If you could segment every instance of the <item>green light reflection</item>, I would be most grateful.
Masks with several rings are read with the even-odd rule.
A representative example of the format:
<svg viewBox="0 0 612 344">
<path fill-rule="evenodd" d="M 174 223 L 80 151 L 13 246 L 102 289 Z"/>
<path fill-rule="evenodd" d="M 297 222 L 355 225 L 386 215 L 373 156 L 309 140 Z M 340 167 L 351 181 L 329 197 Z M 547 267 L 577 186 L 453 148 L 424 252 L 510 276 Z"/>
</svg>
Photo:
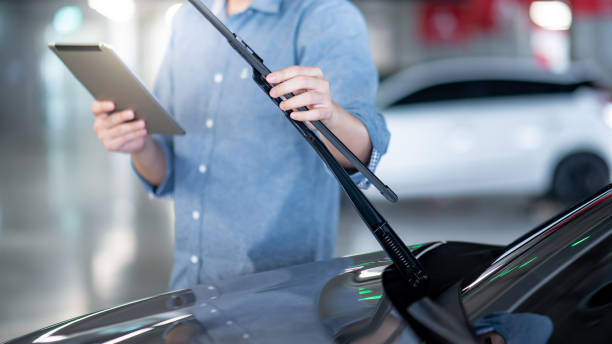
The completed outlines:
<svg viewBox="0 0 612 344">
<path fill-rule="evenodd" d="M 368 294 L 374 292 L 371 290 L 363 290 L 359 291 L 359 294 Z"/>
<path fill-rule="evenodd" d="M 494 282 L 493 281 L 508 274 L 517 268 L 520 269 L 524 267 L 532 262 L 538 258 L 537 256 L 531 259 L 526 262 L 522 263 L 521 265 L 517 265 L 511 268 L 509 268 L 505 270 L 489 280 L 490 282 Z"/>
<path fill-rule="evenodd" d="M 382 298 L 383 295 L 376 295 L 378 296 L 374 296 L 362 298 L 358 299 L 358 301 L 360 301 L 373 300 Z"/>
<path fill-rule="evenodd" d="M 497 279 L 498 278 L 502 277 L 507 274 L 514 270 L 516 267 L 515 265 L 515 267 L 508 269 L 499 274 L 490 280 L 491 282 Z"/>
<path fill-rule="evenodd" d="M 392 262 L 391 259 L 385 259 L 387 260 L 382 260 L 366 262 L 361 264 L 350 266 L 348 268 L 362 267 L 366 265 L 369 265 L 377 263 L 390 263 Z"/>
<path fill-rule="evenodd" d="M 590 234 L 589 236 L 587 236 L 576 242 L 571 245 L 571 247 L 574 247 L 580 244 L 590 238 Z"/>
<path fill-rule="evenodd" d="M 526 262 L 519 266 L 519 268 L 521 268 L 527 265 L 533 261 L 537 259 L 537 257 L 535 257 L 530 260 Z"/>
</svg>

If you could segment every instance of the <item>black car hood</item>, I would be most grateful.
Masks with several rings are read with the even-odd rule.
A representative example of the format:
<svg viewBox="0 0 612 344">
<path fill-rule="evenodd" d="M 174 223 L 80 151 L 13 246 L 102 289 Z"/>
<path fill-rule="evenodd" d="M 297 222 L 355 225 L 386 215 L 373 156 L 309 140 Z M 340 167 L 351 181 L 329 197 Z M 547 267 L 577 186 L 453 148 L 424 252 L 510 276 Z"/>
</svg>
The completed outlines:
<svg viewBox="0 0 612 344">
<path fill-rule="evenodd" d="M 401 318 L 391 310 L 383 295 L 380 277 L 382 270 L 391 263 L 382 251 L 368 254 L 313 263 L 239 277 L 209 284 L 198 285 L 191 289 L 168 293 L 69 320 L 14 340 L 7 343 L 100 343 L 138 342 L 147 343 L 250 343 L 323 343 L 335 341 L 347 327 L 358 332 L 364 338 L 392 337 L 401 342 L 416 342 L 414 335 Z M 372 320 L 383 303 L 387 309 L 384 320 L 376 326 L 372 326 Z M 421 251 L 432 244 L 415 246 Z"/>
<path fill-rule="evenodd" d="M 254 343 L 389 342 L 420 342 L 397 310 L 407 311 L 405 305 L 396 306 L 405 289 L 399 288 L 398 296 L 389 291 L 384 295 L 380 276 L 391 261 L 382 251 L 367 254 L 296 266 L 234 278 L 153 297 L 72 319 L 14 340 L 7 343 L 176 343 L 209 342 Z M 498 312 L 535 313 L 548 318 L 547 323 L 557 328 L 551 338 L 551 342 L 564 342 L 568 338 L 588 338 L 588 342 L 603 342 L 609 337 L 610 319 L 610 285 L 612 230 L 612 184 L 598 194 L 528 233 L 506 248 L 479 244 L 440 242 L 410 246 L 411 250 L 430 274 L 431 284 L 429 295 L 448 311 L 441 297 L 452 285 L 457 287 L 455 298 L 460 297 L 458 318 L 465 317 L 468 327 L 479 319 Z M 460 280 L 467 283 L 459 290 Z"/>
</svg>

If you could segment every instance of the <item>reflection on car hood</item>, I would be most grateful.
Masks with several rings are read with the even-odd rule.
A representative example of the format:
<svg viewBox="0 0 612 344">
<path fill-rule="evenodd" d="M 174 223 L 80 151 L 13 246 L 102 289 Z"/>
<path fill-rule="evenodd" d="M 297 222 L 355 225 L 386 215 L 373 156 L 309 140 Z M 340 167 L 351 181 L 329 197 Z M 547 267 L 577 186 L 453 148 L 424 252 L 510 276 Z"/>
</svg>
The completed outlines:
<svg viewBox="0 0 612 344">
<path fill-rule="evenodd" d="M 163 343 L 220 342 L 243 343 L 254 342 L 267 343 L 352 341 L 368 343 L 387 342 L 415 342 L 416 336 L 392 306 L 387 296 L 382 294 L 381 269 L 392 263 L 383 252 L 352 256 L 239 277 L 189 289 L 165 294 L 73 319 L 16 339 L 8 343 L 118 343 L 122 342 Z M 430 274 L 430 295 L 439 295 L 463 279 L 466 283 L 461 294 L 458 287 L 456 295 L 461 315 L 467 316 L 466 325 L 494 315 L 515 322 L 499 312 L 518 312 L 520 317 L 531 319 L 530 312 L 544 316 L 547 324 L 556 328 L 550 341 L 563 342 L 568 338 L 599 342 L 609 334 L 610 249 L 612 241 L 612 184 L 592 198 L 563 213 L 518 239 L 500 256 L 501 247 L 467 243 L 439 242 L 409 247 Z"/>
<path fill-rule="evenodd" d="M 332 342 L 347 325 L 362 331 L 364 327 L 371 332 L 377 330 L 368 325 L 368 319 L 374 316 L 384 299 L 380 277 L 381 268 L 390 264 L 390 260 L 381 252 L 313 263 L 239 277 L 210 284 L 199 285 L 191 289 L 164 294 L 70 320 L 20 338 L 8 343 L 87 343 L 94 342 L 117 343 L 124 341 L 154 343 L 216 342 L 247 343 L 285 343 L 289 342 L 308 343 Z M 413 342 L 413 335 L 399 316 L 394 315 L 381 325 L 391 326 L 394 337 L 403 342 Z"/>
</svg>

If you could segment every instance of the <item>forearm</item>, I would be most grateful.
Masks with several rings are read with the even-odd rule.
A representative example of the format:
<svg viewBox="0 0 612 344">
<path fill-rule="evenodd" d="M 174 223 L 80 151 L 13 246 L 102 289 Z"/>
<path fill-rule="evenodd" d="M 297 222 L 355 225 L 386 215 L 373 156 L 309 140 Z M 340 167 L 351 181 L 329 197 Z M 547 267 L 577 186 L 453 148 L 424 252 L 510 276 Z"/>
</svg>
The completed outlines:
<svg viewBox="0 0 612 344">
<path fill-rule="evenodd" d="M 361 120 L 349 113 L 341 107 L 334 103 L 334 108 L 335 115 L 323 123 L 354 153 L 360 161 L 367 165 L 371 156 L 372 146 L 368 131 L 366 127 Z M 334 156 L 341 164 L 344 168 L 349 168 L 353 167 L 351 163 L 328 141 L 325 137 L 321 136 L 324 143 Z"/>
<path fill-rule="evenodd" d="M 165 178 L 166 170 L 166 164 L 167 164 L 165 156 L 160 146 L 149 136 L 146 136 L 143 149 L 136 153 L 131 154 L 134 166 L 140 175 L 149 183 L 156 186 L 160 186 Z"/>
</svg>

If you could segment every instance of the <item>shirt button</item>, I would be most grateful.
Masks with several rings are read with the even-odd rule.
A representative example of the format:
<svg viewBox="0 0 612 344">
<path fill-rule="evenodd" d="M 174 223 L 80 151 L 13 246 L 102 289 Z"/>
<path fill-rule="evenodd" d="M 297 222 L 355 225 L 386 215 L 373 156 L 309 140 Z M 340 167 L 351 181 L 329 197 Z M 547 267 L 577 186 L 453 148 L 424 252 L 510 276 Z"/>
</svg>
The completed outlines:
<svg viewBox="0 0 612 344">
<path fill-rule="evenodd" d="M 212 119 L 208 119 L 205 124 L 208 129 L 211 129 L 214 125 L 214 121 Z"/>
<path fill-rule="evenodd" d="M 201 174 L 202 174 L 206 173 L 207 169 L 206 165 L 202 164 L 198 167 L 200 168 L 198 169 Z"/>
<path fill-rule="evenodd" d="M 200 213 L 197 211 L 193 211 L 192 214 L 192 216 L 194 220 L 198 220 L 200 217 Z"/>
<path fill-rule="evenodd" d="M 223 80 L 223 75 L 220 73 L 218 73 L 214 75 L 214 82 L 218 84 L 222 82 Z"/>
<path fill-rule="evenodd" d="M 249 75 L 249 70 L 246 68 L 244 68 L 241 73 L 240 76 L 241 79 L 247 79 Z"/>
<path fill-rule="evenodd" d="M 190 261 L 191 259 L 191 263 L 196 264 L 198 263 L 199 259 L 196 255 L 192 255 Z"/>
</svg>

